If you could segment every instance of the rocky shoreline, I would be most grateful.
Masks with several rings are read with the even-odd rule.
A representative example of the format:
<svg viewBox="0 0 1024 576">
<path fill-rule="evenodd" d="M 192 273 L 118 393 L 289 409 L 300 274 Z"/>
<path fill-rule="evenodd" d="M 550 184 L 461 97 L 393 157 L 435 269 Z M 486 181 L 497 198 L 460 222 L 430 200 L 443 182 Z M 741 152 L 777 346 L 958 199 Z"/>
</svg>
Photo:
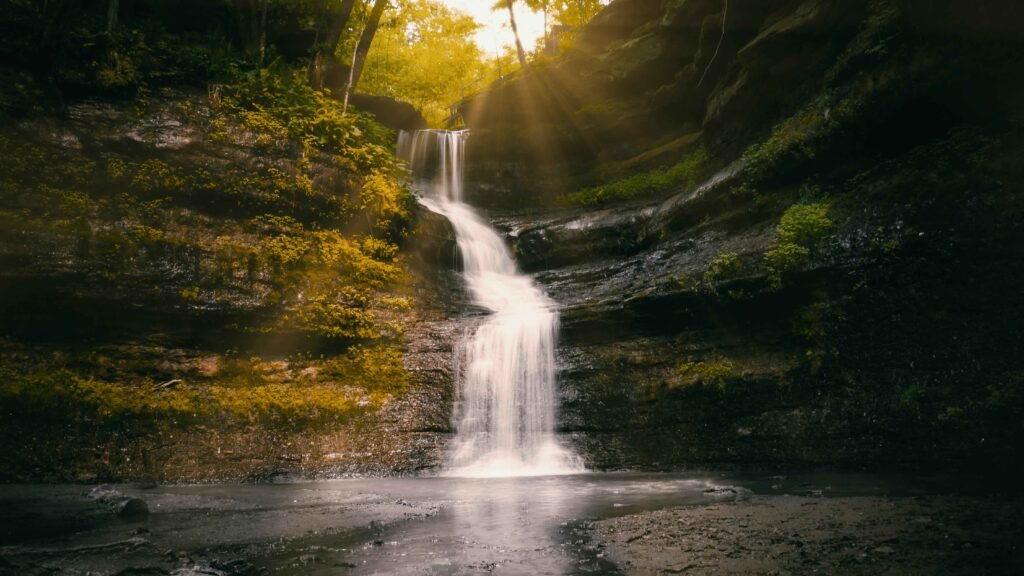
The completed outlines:
<svg viewBox="0 0 1024 576">
<path fill-rule="evenodd" d="M 650 511 L 595 522 L 595 537 L 604 544 L 612 560 L 629 576 L 672 574 L 756 574 L 939 575 L 1020 574 L 1024 569 L 1024 560 L 1020 555 L 1020 537 L 1024 530 L 1024 503 L 1019 499 L 1007 500 L 991 496 L 835 497 L 788 496 L 756 496 L 728 503 Z"/>
<path fill-rule="evenodd" d="M 1024 528 L 1024 500 L 1008 489 L 975 479 L 907 477 L 818 473 L 786 476 L 705 474 L 597 474 L 527 479 L 387 478 L 216 485 L 0 486 L 0 575 L 52 574 L 217 576 L 373 574 L 541 574 L 638 576 L 672 574 L 1010 575 L 1022 573 L 1021 538 Z"/>
</svg>

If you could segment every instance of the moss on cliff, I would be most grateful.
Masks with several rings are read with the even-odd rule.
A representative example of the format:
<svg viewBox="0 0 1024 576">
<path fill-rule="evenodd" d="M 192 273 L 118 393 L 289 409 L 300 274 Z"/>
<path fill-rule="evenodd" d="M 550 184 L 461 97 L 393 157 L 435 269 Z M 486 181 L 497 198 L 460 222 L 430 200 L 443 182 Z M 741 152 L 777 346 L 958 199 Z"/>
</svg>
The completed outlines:
<svg viewBox="0 0 1024 576">
<path fill-rule="evenodd" d="M 707 151 L 701 147 L 688 153 L 682 161 L 668 167 L 646 171 L 600 186 L 580 190 L 562 197 L 562 202 L 582 206 L 599 206 L 629 201 L 647 200 L 678 191 L 683 188 L 692 188 L 704 177 L 708 175 L 708 162 Z"/>
<path fill-rule="evenodd" d="M 0 311 L 5 319 L 0 328 L 0 397 L 9 438 L 37 437 L 43 453 L 63 444 L 67 461 L 47 473 L 63 479 L 92 460 L 84 444 L 78 453 L 69 445 L 102 434 L 106 444 L 158 430 L 168 434 L 204 427 L 250 435 L 273 429 L 321 429 L 370 415 L 407 392 L 413 380 L 403 367 L 403 332 L 420 308 L 401 246 L 414 227 L 413 203 L 402 166 L 392 154 L 394 132 L 307 85 L 303 70 L 277 59 L 260 68 L 243 53 L 225 47 L 203 56 L 202 46 L 213 36 L 183 37 L 131 21 L 111 34 L 86 32 L 101 23 L 82 20 L 67 39 L 59 77 L 47 79 L 0 64 L 0 77 L 14 79 L 0 90 L 0 155 L 7 159 L 0 171 Z M 5 458 L 5 478 L 31 477 L 30 459 Z M 0 54 L 14 47 L 17 37 L 0 41 Z M 41 17 L 29 6 L 19 6 L 27 19 Z M 62 440 L 49 432 L 69 429 Z"/>
</svg>

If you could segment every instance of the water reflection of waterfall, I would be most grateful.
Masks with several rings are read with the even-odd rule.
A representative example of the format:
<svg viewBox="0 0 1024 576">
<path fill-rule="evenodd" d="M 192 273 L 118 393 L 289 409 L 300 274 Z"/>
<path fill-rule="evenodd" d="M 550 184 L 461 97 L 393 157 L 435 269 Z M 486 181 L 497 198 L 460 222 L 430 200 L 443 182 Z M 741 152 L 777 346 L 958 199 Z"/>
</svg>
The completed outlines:
<svg viewBox="0 0 1024 576">
<path fill-rule="evenodd" d="M 428 131 L 400 135 L 399 154 L 410 163 L 422 205 L 448 218 L 454 227 L 463 264 L 463 276 L 474 303 L 488 310 L 490 314 L 462 344 L 460 351 L 459 397 L 454 416 L 457 433 L 449 464 L 449 474 L 468 476 L 507 476 L 564 474 L 583 470 L 579 458 L 561 446 L 555 436 L 556 380 L 554 352 L 558 328 L 558 308 L 529 277 L 519 273 L 504 240 L 463 200 L 463 166 L 467 131 Z"/>
<path fill-rule="evenodd" d="M 379 536 L 383 549 L 368 546 L 349 555 L 346 560 L 360 568 L 352 573 L 409 576 L 464 574 L 550 575 L 589 574 L 616 576 L 621 574 L 592 539 L 586 520 L 672 506 L 708 503 L 706 491 L 716 486 L 708 481 L 660 475 L 612 474 L 586 474 L 527 478 L 443 478 L 348 480 L 348 487 L 364 483 L 390 503 L 400 496 L 405 503 L 430 502 L 437 512 L 422 522 L 401 522 L 385 529 Z"/>
</svg>

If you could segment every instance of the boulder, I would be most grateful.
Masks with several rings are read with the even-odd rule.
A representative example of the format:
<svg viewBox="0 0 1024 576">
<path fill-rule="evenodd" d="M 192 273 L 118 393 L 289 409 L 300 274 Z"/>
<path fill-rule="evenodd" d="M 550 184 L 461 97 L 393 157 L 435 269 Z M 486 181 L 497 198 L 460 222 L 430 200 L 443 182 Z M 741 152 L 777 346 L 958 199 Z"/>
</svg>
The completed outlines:
<svg viewBox="0 0 1024 576">
<path fill-rule="evenodd" d="M 398 130 L 413 131 L 427 128 L 427 122 L 419 112 L 410 104 L 385 96 L 356 93 L 350 96 L 349 103 L 359 109 L 373 114 L 382 125 Z"/>
</svg>

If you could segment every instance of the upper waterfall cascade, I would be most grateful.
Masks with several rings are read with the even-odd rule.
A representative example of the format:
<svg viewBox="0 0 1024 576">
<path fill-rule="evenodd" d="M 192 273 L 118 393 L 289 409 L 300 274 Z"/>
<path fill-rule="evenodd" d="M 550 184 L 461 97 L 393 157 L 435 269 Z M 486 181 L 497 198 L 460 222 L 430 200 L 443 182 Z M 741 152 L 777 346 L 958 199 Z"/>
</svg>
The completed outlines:
<svg viewBox="0 0 1024 576">
<path fill-rule="evenodd" d="M 529 277 L 519 272 L 508 247 L 494 229 L 463 199 L 463 174 L 465 145 L 469 131 L 429 130 L 400 134 L 398 153 L 410 163 L 421 204 L 448 219 L 454 228 L 462 261 L 464 278 L 473 302 L 491 313 L 464 340 L 457 351 L 459 392 L 454 418 L 457 433 L 446 471 L 448 475 L 488 477 L 567 474 L 584 470 L 580 459 L 561 445 L 555 435 L 556 395 L 555 347 L 558 330 L 558 307 Z"/>
</svg>

